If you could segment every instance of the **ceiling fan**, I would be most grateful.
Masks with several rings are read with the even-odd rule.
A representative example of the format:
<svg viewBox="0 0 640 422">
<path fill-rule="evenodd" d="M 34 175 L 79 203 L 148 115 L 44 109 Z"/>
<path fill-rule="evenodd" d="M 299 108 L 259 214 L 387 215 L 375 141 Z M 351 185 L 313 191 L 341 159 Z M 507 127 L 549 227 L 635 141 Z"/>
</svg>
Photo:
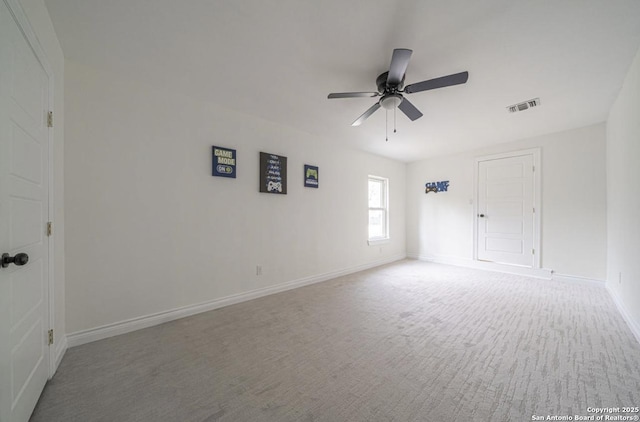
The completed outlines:
<svg viewBox="0 0 640 422">
<path fill-rule="evenodd" d="M 468 72 L 466 71 L 420 82 L 408 85 L 403 90 L 403 85 L 412 50 L 399 48 L 394 49 L 389 70 L 376 78 L 377 92 L 355 92 L 333 93 L 327 95 L 329 99 L 368 97 L 381 97 L 379 101 L 372 106 L 353 122 L 351 126 L 358 126 L 382 106 L 388 110 L 399 108 L 412 122 L 424 115 L 402 94 L 408 94 L 466 83 L 468 79 Z"/>
</svg>

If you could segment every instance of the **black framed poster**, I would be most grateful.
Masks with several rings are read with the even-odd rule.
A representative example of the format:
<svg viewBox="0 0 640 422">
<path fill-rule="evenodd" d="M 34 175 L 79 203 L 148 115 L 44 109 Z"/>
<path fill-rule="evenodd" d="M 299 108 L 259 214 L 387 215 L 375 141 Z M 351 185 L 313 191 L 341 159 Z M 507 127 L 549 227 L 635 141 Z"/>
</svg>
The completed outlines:
<svg viewBox="0 0 640 422">
<path fill-rule="evenodd" d="M 319 180 L 318 167 L 306 164 L 304 166 L 304 187 L 318 188 L 319 184 Z"/>
<path fill-rule="evenodd" d="M 268 153 L 260 152 L 260 192 L 276 194 L 287 194 L 287 157 L 277 155 Z"/>
</svg>

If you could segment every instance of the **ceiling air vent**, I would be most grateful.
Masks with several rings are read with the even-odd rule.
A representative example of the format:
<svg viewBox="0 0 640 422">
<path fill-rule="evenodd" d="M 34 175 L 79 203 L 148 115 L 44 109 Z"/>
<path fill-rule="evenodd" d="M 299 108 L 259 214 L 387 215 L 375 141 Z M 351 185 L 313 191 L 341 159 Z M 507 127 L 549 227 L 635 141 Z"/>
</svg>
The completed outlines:
<svg viewBox="0 0 640 422">
<path fill-rule="evenodd" d="M 530 108 L 536 107 L 540 105 L 540 101 L 539 97 L 534 99 L 530 100 L 520 103 L 512 105 L 507 107 L 507 110 L 511 113 L 519 112 L 520 111 L 524 111 Z"/>
</svg>

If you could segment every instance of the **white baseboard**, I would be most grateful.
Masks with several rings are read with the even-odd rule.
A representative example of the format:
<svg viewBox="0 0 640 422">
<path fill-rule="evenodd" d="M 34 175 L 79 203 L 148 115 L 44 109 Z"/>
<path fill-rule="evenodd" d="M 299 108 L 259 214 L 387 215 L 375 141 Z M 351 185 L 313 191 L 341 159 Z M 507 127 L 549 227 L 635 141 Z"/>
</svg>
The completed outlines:
<svg viewBox="0 0 640 422">
<path fill-rule="evenodd" d="M 579 276 L 560 274 L 554 272 L 552 275 L 552 279 L 555 281 L 560 281 L 572 283 L 578 283 L 585 284 L 602 287 L 605 287 L 605 281 L 603 280 L 595 279 Z"/>
<path fill-rule="evenodd" d="M 402 254 L 388 258 L 348 268 L 286 282 L 271 286 L 229 296 L 209 301 L 130 319 L 94 328 L 71 333 L 66 336 L 65 341 L 69 347 L 73 347 L 114 336 L 157 325 L 189 316 L 277 293 L 320 282 L 405 259 L 406 255 Z"/>
<path fill-rule="evenodd" d="M 633 320 L 631 316 L 617 292 L 610 287 L 610 283 L 606 283 L 606 288 L 620 313 L 632 332 L 639 344 L 640 342 L 640 323 Z"/>
<path fill-rule="evenodd" d="M 552 279 L 552 270 L 541 268 L 540 269 L 523 267 L 481 261 L 465 258 L 447 256 L 423 255 L 409 253 L 406 255 L 410 258 L 430 262 L 448 265 L 506 273 L 531 277 L 544 279 L 548 280 Z"/>
</svg>

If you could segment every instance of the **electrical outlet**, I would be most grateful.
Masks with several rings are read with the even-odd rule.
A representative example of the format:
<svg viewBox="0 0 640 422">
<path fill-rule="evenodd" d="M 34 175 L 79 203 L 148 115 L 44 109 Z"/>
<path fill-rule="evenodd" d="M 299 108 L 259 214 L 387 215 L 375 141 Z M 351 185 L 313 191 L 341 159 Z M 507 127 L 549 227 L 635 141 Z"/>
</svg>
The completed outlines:
<svg viewBox="0 0 640 422">
<path fill-rule="evenodd" d="M 256 265 L 256 275 L 258 276 L 262 275 L 262 268 L 259 264 L 257 267 Z"/>
</svg>

